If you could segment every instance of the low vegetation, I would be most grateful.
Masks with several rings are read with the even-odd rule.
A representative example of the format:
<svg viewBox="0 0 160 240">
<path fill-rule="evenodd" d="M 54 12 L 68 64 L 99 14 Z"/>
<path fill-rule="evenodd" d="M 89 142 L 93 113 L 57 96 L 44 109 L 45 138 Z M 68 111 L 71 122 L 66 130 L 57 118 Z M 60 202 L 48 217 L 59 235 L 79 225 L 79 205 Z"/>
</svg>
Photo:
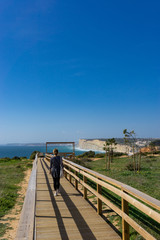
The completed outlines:
<svg viewBox="0 0 160 240">
<path fill-rule="evenodd" d="M 86 151 L 88 152 L 84 152 L 83 154 L 77 156 L 77 158 L 83 158 L 81 159 L 86 158 L 91 158 L 96 156 L 94 155 L 96 155 L 94 151 Z"/>
<path fill-rule="evenodd" d="M 41 153 L 39 151 L 35 151 L 31 153 L 30 158 L 32 160 L 34 160 L 37 153 Z"/>
<path fill-rule="evenodd" d="M 3 216 L 7 214 L 11 208 L 15 205 L 16 200 L 18 196 L 18 190 L 20 190 L 19 183 L 23 180 L 25 173 L 27 169 L 32 167 L 32 161 L 23 157 L 22 158 L 18 157 L 15 157 L 11 159 L 10 158 L 6 158 L 0 159 L 0 182 L 1 180 L 0 189 L 0 220 L 1 220 Z M 5 229 L 6 229 L 5 223 L 1 223 L 0 226 L 0 237 L 5 233 Z"/>
</svg>

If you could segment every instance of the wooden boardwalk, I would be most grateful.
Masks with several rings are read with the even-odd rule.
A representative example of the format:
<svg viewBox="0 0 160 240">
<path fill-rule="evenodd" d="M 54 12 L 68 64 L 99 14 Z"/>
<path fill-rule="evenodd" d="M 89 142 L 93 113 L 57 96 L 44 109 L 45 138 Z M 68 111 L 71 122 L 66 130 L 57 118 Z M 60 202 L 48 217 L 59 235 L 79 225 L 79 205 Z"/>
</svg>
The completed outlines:
<svg viewBox="0 0 160 240">
<path fill-rule="evenodd" d="M 37 181 L 36 204 L 36 217 L 35 221 L 36 235 L 37 240 L 53 239 L 57 240 L 61 239 L 66 240 L 77 240 L 81 239 L 86 240 L 121 240 L 120 236 L 107 224 L 103 218 L 99 216 L 93 208 L 82 196 L 65 178 L 61 179 L 60 194 L 54 198 L 53 185 L 53 181 L 48 169 L 49 163 L 39 158 L 37 168 Z"/>
</svg>

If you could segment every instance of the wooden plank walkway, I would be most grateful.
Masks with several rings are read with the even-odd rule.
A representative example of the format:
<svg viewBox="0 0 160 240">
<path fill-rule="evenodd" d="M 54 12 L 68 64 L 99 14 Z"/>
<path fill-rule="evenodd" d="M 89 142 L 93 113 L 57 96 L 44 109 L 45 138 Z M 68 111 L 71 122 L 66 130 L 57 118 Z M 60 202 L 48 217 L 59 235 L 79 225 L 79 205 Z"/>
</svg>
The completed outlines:
<svg viewBox="0 0 160 240">
<path fill-rule="evenodd" d="M 53 186 L 53 181 L 48 169 L 49 163 L 39 158 L 37 169 L 37 182 L 36 205 L 36 221 L 35 225 L 36 229 L 36 239 L 38 240 L 53 239 L 57 240 L 61 239 L 66 240 L 77 240 L 81 239 L 86 240 L 121 240 L 120 236 L 105 222 L 103 218 L 100 217 L 92 207 L 70 183 L 65 178 L 61 179 L 61 185 L 60 190 L 61 192 L 58 196 L 54 197 Z"/>
</svg>

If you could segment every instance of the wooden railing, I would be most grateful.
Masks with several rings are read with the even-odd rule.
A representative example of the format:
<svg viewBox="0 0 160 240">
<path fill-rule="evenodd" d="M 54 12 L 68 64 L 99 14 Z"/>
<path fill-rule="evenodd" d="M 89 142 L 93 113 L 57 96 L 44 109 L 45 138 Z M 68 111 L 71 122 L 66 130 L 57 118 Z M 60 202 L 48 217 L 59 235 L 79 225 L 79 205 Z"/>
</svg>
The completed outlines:
<svg viewBox="0 0 160 240">
<path fill-rule="evenodd" d="M 37 161 L 38 159 L 36 154 L 36 157 L 34 161 L 32 170 L 28 185 L 28 186 L 24 202 L 21 214 L 17 231 L 15 240 L 20 240 L 24 239 L 31 240 L 36 239 L 35 233 L 36 235 L 35 226 L 35 212 L 36 194 L 36 183 L 37 165 Z"/>
<path fill-rule="evenodd" d="M 115 211 L 122 219 L 122 239 L 127 240 L 129 239 L 129 226 L 131 226 L 142 236 L 146 239 L 150 240 L 155 239 L 153 236 L 144 229 L 134 220 L 129 216 L 129 203 L 135 207 L 160 224 L 160 215 L 157 211 L 153 210 L 150 206 L 157 210 L 160 210 L 160 201 L 157 200 L 127 185 L 93 171 L 72 162 L 65 159 L 63 159 L 65 175 L 69 174 L 69 181 L 71 182 L 72 176 L 75 180 L 75 187 L 78 188 L 78 182 L 83 185 L 84 189 L 83 195 L 86 200 L 87 196 L 87 190 L 93 193 L 97 198 L 97 213 L 102 215 L 102 202 Z M 121 210 L 118 207 L 103 196 L 102 195 L 102 187 L 109 190 L 121 198 Z M 93 188 L 87 183 L 87 179 L 91 180 L 97 184 L 97 191 Z M 81 175 L 83 178 L 78 177 Z"/>
<path fill-rule="evenodd" d="M 102 213 L 102 202 L 118 214 L 122 219 L 122 240 L 129 240 L 130 236 L 129 230 L 129 226 L 133 227 L 143 238 L 150 240 L 157 239 L 154 237 L 138 224 L 134 219 L 129 216 L 129 204 L 133 206 L 152 219 L 153 219 L 158 223 L 160 223 L 160 215 L 158 212 L 160 209 L 160 201 L 149 196 L 149 195 L 145 194 L 134 188 L 115 180 L 108 177 L 86 168 L 63 158 L 64 169 L 65 177 L 69 179 L 70 183 L 74 177 L 75 188 L 78 189 L 78 182 L 83 186 L 83 197 L 87 200 L 87 190 L 94 194 L 97 198 L 97 213 L 101 215 Z M 114 194 L 121 198 L 121 209 L 119 208 L 113 203 L 104 196 L 102 194 L 102 187 L 105 189 L 110 191 Z M 97 186 L 96 190 L 88 184 L 88 180 L 93 181 Z M 49 160 L 51 156 L 47 155 L 47 159 Z"/>
<path fill-rule="evenodd" d="M 142 236 L 146 239 L 151 240 L 155 238 L 144 229 L 134 220 L 129 216 L 129 203 L 151 218 L 155 220 L 156 222 L 160 223 L 160 215 L 157 211 L 153 210 L 150 206 L 157 210 L 160 210 L 160 201 L 157 200 L 129 186 L 115 180 L 83 167 L 70 161 L 63 159 L 65 175 L 69 174 L 69 181 L 71 182 L 72 176 L 75 180 L 75 187 L 78 188 L 78 182 L 83 185 L 84 189 L 83 195 L 86 200 L 87 196 L 87 190 L 93 193 L 97 198 L 97 210 L 98 214 L 102 214 L 102 202 L 104 203 L 116 212 L 122 219 L 122 238 L 125 240 L 129 240 L 129 226 L 131 226 Z M 103 196 L 102 195 L 102 187 L 109 190 L 121 198 L 121 210 L 118 207 Z M 97 191 L 88 184 L 87 183 L 87 179 L 91 180 L 97 184 Z M 78 177 L 81 175 L 83 178 Z"/>
</svg>

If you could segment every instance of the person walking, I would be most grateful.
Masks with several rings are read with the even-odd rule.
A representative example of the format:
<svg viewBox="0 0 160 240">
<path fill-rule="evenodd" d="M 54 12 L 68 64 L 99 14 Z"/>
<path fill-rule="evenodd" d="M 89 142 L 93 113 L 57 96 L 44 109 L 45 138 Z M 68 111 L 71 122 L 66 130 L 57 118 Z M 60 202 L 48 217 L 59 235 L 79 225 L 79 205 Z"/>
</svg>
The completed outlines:
<svg viewBox="0 0 160 240">
<path fill-rule="evenodd" d="M 58 156 L 58 149 L 54 149 L 53 152 L 54 156 L 53 154 L 53 157 L 51 157 L 50 164 L 50 168 L 49 173 L 52 174 L 54 185 L 54 189 L 55 191 L 54 196 L 57 196 L 59 192 L 60 182 L 60 173 L 61 167 L 63 170 L 63 164 L 62 160 L 60 156 Z"/>
</svg>

